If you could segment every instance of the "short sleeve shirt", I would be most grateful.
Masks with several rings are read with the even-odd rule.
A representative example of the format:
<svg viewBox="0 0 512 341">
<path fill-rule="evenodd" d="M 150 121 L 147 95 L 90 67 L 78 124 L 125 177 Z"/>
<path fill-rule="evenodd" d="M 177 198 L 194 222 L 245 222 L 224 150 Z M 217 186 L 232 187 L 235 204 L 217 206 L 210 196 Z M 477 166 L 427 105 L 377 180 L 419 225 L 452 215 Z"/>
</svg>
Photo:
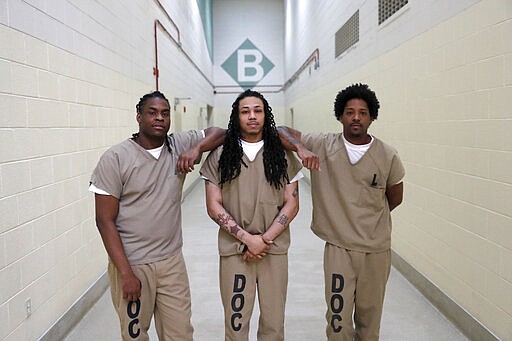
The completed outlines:
<svg viewBox="0 0 512 341">
<path fill-rule="evenodd" d="M 379 252 L 387 250 L 391 247 L 391 217 L 385 193 L 387 187 L 397 184 L 404 176 L 405 172 L 401 161 L 395 149 L 376 138 L 361 159 L 354 164 L 350 162 L 344 142 L 341 134 L 313 134 L 303 133 L 301 140 L 304 146 L 319 156 L 321 172 L 311 171 L 313 211 L 311 229 L 322 239 L 332 244 L 351 250 L 366 252 Z"/>
<path fill-rule="evenodd" d="M 130 264 L 146 264 L 165 259 L 176 253 L 182 247 L 181 214 L 181 206 L 182 190 L 185 174 L 179 174 L 176 170 L 179 155 L 197 144 L 203 137 L 201 131 L 190 131 L 171 134 L 168 138 L 171 152 L 165 146 L 159 158 L 155 159 L 150 153 L 131 139 L 126 140 L 106 151 L 102 156 L 91 177 L 91 183 L 109 193 L 119 200 L 119 211 L 115 223 L 121 238 L 124 249 Z"/>
<path fill-rule="evenodd" d="M 252 234 L 263 234 L 272 223 L 282 207 L 284 200 L 284 187 L 278 189 L 268 183 L 264 174 L 263 155 L 263 148 L 256 155 L 252 162 L 244 153 L 243 160 L 247 167 L 242 164 L 240 176 L 222 185 L 222 195 L 223 205 L 240 227 Z M 220 173 L 218 169 L 218 163 L 222 150 L 222 146 L 210 153 L 199 172 L 214 184 L 219 185 L 220 181 Z M 222 229 L 219 229 L 219 253 L 223 256 L 233 255 L 239 253 L 241 242 Z M 268 252 L 274 254 L 286 254 L 290 243 L 290 232 L 287 227 L 273 242 Z M 287 173 L 290 180 L 301 170 L 302 166 L 291 152 L 287 152 L 286 157 L 288 165 Z"/>
</svg>

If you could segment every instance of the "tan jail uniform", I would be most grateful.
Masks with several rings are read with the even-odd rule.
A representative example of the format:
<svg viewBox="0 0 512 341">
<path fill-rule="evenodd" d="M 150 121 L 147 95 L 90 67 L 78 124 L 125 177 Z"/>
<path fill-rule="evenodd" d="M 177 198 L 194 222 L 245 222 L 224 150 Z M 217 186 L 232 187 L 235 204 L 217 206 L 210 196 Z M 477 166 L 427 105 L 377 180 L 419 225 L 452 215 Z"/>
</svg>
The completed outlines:
<svg viewBox="0 0 512 341">
<path fill-rule="evenodd" d="M 396 151 L 375 137 L 365 154 L 355 164 L 351 164 L 343 139 L 342 134 L 311 134 L 303 133 L 301 139 L 304 146 L 319 156 L 321 172 L 311 172 L 313 210 L 311 227 L 314 233 L 326 242 L 324 255 L 325 295 L 327 306 L 327 335 L 329 340 L 374 340 L 378 339 L 385 287 L 390 271 L 391 217 L 385 192 L 387 187 L 395 185 L 403 179 L 405 171 Z M 353 311 L 359 329 L 354 331 L 352 316 Z"/>
<path fill-rule="evenodd" d="M 109 264 L 109 275 L 112 299 L 120 320 L 122 340 L 148 340 L 147 332 L 153 313 L 157 330 L 160 340 L 192 340 L 193 329 L 190 321 L 191 315 L 191 303 L 187 273 L 181 250 L 182 246 L 181 209 L 182 186 L 185 178 L 185 174 L 177 174 L 176 167 L 179 155 L 198 143 L 203 137 L 201 130 L 170 134 L 169 138 L 171 153 L 165 145 L 158 159 L 130 138 L 106 151 L 102 156 L 91 177 L 91 184 L 119 199 L 119 209 L 116 224 L 126 255 L 135 274 L 142 283 L 142 293 L 138 302 L 129 302 L 122 298 L 119 275 L 114 265 Z"/>
<path fill-rule="evenodd" d="M 284 317 L 288 276 L 287 253 L 290 242 L 290 232 L 288 226 L 274 241 L 265 257 L 257 262 L 246 262 L 242 261 L 243 244 L 223 229 L 219 229 L 218 242 L 220 257 L 220 287 L 225 316 L 225 340 L 248 340 L 249 324 L 254 304 L 256 289 L 258 293 L 260 310 L 258 333 L 258 340 L 284 340 Z M 273 222 L 284 202 L 284 187 L 278 190 L 267 182 L 264 172 L 262 147 L 251 162 L 244 153 L 243 160 L 248 167 L 242 165 L 240 175 L 222 186 L 223 207 L 231 214 L 240 227 L 252 234 L 263 234 Z M 210 153 L 199 173 L 214 184 L 219 186 L 220 178 L 218 163 L 222 150 L 222 146 Z M 293 154 L 287 151 L 286 156 L 288 164 L 288 176 L 291 181 L 302 167 Z"/>
</svg>

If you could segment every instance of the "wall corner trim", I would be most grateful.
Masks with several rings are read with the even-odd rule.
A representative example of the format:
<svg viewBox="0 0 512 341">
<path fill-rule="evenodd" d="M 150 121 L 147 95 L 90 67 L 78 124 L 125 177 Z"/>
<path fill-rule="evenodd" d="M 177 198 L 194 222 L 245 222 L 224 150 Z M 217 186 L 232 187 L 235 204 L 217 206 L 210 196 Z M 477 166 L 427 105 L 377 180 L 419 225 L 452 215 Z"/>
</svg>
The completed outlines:
<svg viewBox="0 0 512 341">
<path fill-rule="evenodd" d="M 426 277 L 414 268 L 392 249 L 392 265 L 432 304 L 465 335 L 472 340 L 488 341 L 493 341 L 500 340 L 496 336 L 463 308 L 455 302 Z"/>
<path fill-rule="evenodd" d="M 105 271 L 71 306 L 40 338 L 37 340 L 42 341 L 63 340 L 68 333 L 74 328 L 83 317 L 94 305 L 101 297 L 105 292 L 109 286 L 108 277 Z"/>
</svg>

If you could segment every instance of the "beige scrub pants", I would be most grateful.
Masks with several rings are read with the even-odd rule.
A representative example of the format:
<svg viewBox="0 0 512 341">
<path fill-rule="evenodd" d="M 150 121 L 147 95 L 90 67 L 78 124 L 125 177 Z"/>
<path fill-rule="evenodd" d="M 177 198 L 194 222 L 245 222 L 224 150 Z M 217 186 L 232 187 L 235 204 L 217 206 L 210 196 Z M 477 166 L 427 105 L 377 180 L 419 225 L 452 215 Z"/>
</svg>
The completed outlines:
<svg viewBox="0 0 512 341">
<path fill-rule="evenodd" d="M 391 250 L 378 253 L 368 253 L 352 251 L 326 243 L 324 253 L 325 298 L 327 305 L 327 311 L 326 315 L 327 323 L 326 332 L 328 340 L 359 340 L 370 341 L 379 339 L 380 324 L 384 299 L 386 284 L 389 276 L 391 263 Z"/>
<path fill-rule="evenodd" d="M 244 262 L 241 255 L 225 256 L 220 256 L 220 267 L 219 271 L 221 296 L 224 308 L 225 318 L 225 340 L 237 340 L 248 341 L 249 327 L 257 289 L 260 312 L 257 336 L 258 341 L 279 341 L 284 340 L 284 322 L 288 277 L 288 259 L 286 254 L 282 255 L 268 254 L 258 261 Z"/>
<path fill-rule="evenodd" d="M 159 340 L 163 341 L 176 340 L 193 340 L 193 328 L 191 324 L 191 301 L 188 276 L 181 249 L 178 253 L 164 260 L 152 263 L 139 265 L 132 265 L 132 270 L 142 283 L 142 293 L 138 301 L 128 301 L 122 297 L 121 277 L 113 263 L 109 261 L 108 271 L 111 289 L 111 295 L 114 307 L 119 317 L 121 329 L 122 340 L 150 340 L 147 332 L 150 326 L 152 316 L 154 315 L 155 325 Z"/>
</svg>

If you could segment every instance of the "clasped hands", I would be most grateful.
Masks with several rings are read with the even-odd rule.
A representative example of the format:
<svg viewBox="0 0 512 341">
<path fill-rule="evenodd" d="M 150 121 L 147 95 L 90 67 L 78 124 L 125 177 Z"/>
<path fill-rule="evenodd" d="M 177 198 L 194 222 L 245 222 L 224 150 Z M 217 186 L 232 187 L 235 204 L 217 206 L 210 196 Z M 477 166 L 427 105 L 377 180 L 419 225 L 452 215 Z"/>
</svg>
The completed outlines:
<svg viewBox="0 0 512 341">
<path fill-rule="evenodd" d="M 263 235 L 250 235 L 245 242 L 247 249 L 243 253 L 241 258 L 245 261 L 257 261 L 261 259 L 265 256 L 273 241 L 268 239 Z"/>
</svg>

